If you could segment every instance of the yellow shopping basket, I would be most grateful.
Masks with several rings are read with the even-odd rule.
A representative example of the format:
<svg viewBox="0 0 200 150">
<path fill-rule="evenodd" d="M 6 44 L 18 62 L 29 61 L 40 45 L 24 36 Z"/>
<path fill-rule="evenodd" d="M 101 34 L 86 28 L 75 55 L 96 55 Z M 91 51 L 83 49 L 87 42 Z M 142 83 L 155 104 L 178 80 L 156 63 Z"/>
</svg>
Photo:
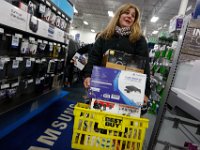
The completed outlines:
<svg viewBox="0 0 200 150">
<path fill-rule="evenodd" d="M 142 148 L 145 136 L 146 130 L 148 127 L 149 120 L 140 118 L 124 116 L 122 115 L 112 114 L 105 112 L 94 110 L 89 109 L 89 105 L 81 103 L 77 103 L 75 107 L 74 112 L 74 124 L 72 140 L 72 148 L 78 149 L 91 150 L 104 150 L 102 149 L 109 150 L 142 150 Z"/>
</svg>

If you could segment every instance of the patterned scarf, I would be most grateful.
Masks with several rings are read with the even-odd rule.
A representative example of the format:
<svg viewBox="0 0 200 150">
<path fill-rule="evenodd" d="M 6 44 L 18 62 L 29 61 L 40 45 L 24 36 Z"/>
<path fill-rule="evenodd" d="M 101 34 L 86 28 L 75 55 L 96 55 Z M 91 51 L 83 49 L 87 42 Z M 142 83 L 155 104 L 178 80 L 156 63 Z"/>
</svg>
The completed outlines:
<svg viewBox="0 0 200 150">
<path fill-rule="evenodd" d="M 115 31 L 118 35 L 125 36 L 126 36 L 131 34 L 131 30 L 130 27 L 124 27 L 122 28 L 118 26 L 116 26 Z"/>
</svg>

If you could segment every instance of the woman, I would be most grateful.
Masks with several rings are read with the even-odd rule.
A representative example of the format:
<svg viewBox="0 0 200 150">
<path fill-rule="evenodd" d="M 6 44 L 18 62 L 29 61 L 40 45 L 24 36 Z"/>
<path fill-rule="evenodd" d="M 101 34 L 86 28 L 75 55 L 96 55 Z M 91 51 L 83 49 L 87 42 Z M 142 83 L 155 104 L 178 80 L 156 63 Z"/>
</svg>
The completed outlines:
<svg viewBox="0 0 200 150">
<path fill-rule="evenodd" d="M 144 101 L 147 102 L 149 94 L 150 94 L 150 78 L 149 59 L 149 55 L 146 41 L 142 33 L 140 25 L 139 20 L 140 15 L 139 10 L 134 4 L 128 3 L 123 5 L 116 11 L 115 15 L 111 20 L 105 29 L 102 31 L 94 45 L 87 64 L 85 70 L 85 77 L 84 84 L 85 88 L 89 88 L 90 84 L 90 78 L 92 71 L 92 69 L 94 65 L 99 66 L 102 64 L 102 61 L 104 53 L 109 49 L 113 49 L 123 51 L 127 53 L 142 56 L 146 58 L 146 64 L 144 73 L 147 74 L 147 78 L 145 94 L 146 95 Z"/>
</svg>

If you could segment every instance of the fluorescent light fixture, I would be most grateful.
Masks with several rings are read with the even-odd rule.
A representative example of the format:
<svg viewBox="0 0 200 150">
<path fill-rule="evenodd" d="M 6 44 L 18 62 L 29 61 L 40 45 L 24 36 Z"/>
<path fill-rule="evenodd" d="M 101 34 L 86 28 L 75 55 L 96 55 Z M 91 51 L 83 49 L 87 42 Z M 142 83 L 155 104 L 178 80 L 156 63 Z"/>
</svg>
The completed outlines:
<svg viewBox="0 0 200 150">
<path fill-rule="evenodd" d="M 95 30 L 93 29 L 91 29 L 91 32 L 95 32 Z"/>
<path fill-rule="evenodd" d="M 156 23 L 154 22 L 158 22 L 156 21 L 160 18 L 158 17 L 154 16 L 151 18 L 151 22 Z"/>
<path fill-rule="evenodd" d="M 158 34 L 158 32 L 159 31 L 155 30 L 151 33 L 154 34 Z"/>
<path fill-rule="evenodd" d="M 108 11 L 108 16 L 110 17 L 114 17 L 114 15 L 113 11 Z"/>
<path fill-rule="evenodd" d="M 87 21 L 83 21 L 84 24 L 87 25 L 88 25 L 88 22 Z"/>
<path fill-rule="evenodd" d="M 78 13 L 77 9 L 76 9 L 74 5 L 73 8 L 74 13 Z"/>
</svg>

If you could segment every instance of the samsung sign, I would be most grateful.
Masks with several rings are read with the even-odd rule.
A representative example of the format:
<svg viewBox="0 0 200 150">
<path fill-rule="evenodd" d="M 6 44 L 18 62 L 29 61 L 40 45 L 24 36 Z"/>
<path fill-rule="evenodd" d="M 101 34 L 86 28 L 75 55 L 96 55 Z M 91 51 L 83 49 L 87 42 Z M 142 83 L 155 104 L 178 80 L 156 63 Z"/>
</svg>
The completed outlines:
<svg viewBox="0 0 200 150">
<path fill-rule="evenodd" d="M 54 4 L 64 12 L 68 17 L 72 18 L 73 16 L 73 12 L 74 14 L 73 10 L 73 6 L 66 0 L 51 0 Z"/>
</svg>

